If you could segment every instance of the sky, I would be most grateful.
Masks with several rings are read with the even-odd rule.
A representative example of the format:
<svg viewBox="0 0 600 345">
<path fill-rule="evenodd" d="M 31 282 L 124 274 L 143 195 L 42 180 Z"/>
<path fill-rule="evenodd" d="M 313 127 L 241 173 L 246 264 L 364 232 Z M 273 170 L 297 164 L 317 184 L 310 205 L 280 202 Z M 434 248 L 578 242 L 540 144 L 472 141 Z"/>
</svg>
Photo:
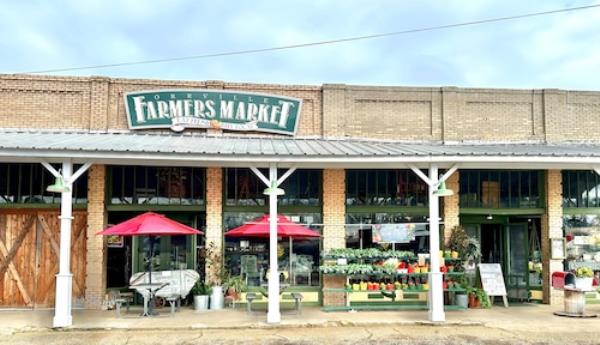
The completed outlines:
<svg viewBox="0 0 600 345">
<path fill-rule="evenodd" d="M 600 4 L 600 0 L 562 1 L 525 0 L 365 1 L 344 0 L 334 1 L 287 1 L 99 0 L 39 0 L 0 0 L 0 73 L 13 73 L 186 56 L 280 46 L 397 31 L 595 4 Z M 50 73 L 54 75 L 101 76 L 137 78 L 321 85 L 326 82 L 365 85 L 489 87 L 500 88 L 552 88 L 600 91 L 600 7 L 587 10 L 479 25 L 289 50 L 153 64 Z"/>
</svg>

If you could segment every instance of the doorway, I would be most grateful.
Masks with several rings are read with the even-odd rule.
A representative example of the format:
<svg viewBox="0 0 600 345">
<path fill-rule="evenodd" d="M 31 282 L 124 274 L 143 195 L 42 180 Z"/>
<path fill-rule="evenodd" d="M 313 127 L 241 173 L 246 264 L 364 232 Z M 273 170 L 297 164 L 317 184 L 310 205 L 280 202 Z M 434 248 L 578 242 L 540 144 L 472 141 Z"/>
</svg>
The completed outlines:
<svg viewBox="0 0 600 345">
<path fill-rule="evenodd" d="M 497 263 L 501 265 L 503 273 L 508 296 L 511 301 L 523 302 L 529 300 L 530 296 L 529 276 L 530 244 L 529 237 L 530 227 L 539 227 L 539 218 L 527 218 L 495 216 L 479 219 L 480 223 L 476 223 L 476 219 L 472 218 L 463 220 L 471 222 L 464 225 L 469 235 L 478 239 L 480 243 L 481 253 L 481 263 Z"/>
<path fill-rule="evenodd" d="M 149 255 L 151 238 L 147 237 L 124 237 L 119 245 L 113 246 L 109 245 L 107 261 L 107 288 L 120 288 L 128 286 L 131 275 L 138 272 L 146 271 L 151 256 L 153 270 L 165 270 L 194 269 L 204 278 L 204 255 L 202 254 L 204 246 L 204 236 L 190 235 L 192 236 L 158 236 L 152 238 L 153 250 L 152 255 Z M 194 212 L 162 212 L 169 218 L 197 229 L 203 230 L 205 223 L 204 213 Z M 136 216 L 144 212 L 123 212 L 113 211 L 108 214 L 109 224 L 116 224 Z"/>
</svg>

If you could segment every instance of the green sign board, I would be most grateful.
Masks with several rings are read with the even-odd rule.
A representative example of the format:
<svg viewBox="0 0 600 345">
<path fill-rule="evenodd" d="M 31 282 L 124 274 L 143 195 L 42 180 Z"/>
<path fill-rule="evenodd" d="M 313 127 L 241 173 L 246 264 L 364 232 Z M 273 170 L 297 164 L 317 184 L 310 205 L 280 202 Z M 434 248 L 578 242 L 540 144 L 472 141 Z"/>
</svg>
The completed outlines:
<svg viewBox="0 0 600 345">
<path fill-rule="evenodd" d="M 302 101 L 299 99 L 275 95 L 215 90 L 193 89 L 189 90 L 166 90 L 144 91 L 126 93 L 124 97 L 128 121 L 130 129 L 169 128 L 175 131 L 182 131 L 186 128 L 214 128 L 237 131 L 252 131 L 294 135 L 298 124 Z"/>
</svg>

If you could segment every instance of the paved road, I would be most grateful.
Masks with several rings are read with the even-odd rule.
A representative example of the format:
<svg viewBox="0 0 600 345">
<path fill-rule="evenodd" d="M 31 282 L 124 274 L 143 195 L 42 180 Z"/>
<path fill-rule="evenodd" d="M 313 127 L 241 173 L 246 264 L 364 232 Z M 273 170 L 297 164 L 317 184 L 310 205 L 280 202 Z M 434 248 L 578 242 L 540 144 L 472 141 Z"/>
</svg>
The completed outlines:
<svg viewBox="0 0 600 345">
<path fill-rule="evenodd" d="M 21 344 L 59 345 L 84 344 L 144 345 L 199 344 L 263 344 L 267 345 L 276 344 L 355 344 L 360 345 L 413 344 L 417 345 L 424 344 L 533 344 L 537 345 L 548 344 L 600 344 L 600 329 L 591 329 L 587 332 L 564 334 L 549 332 L 511 332 L 495 328 L 480 326 L 462 326 L 458 327 L 436 326 L 416 326 L 335 327 L 315 327 L 295 328 L 227 330 L 212 329 L 208 330 L 142 331 L 107 330 L 103 331 L 51 331 L 20 333 L 0 337 L 0 344 L 20 345 Z"/>
</svg>

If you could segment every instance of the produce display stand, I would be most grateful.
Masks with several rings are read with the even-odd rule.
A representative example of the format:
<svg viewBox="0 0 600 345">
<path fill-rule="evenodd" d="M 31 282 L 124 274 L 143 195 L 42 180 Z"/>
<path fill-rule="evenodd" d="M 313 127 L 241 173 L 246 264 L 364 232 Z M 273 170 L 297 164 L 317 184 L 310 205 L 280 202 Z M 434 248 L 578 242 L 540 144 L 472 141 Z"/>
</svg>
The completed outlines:
<svg viewBox="0 0 600 345">
<path fill-rule="evenodd" d="M 324 255 L 324 261 L 345 260 L 349 271 L 353 271 L 353 264 L 358 264 L 358 271 L 363 265 L 365 270 L 369 271 L 369 265 L 373 265 L 374 272 L 353 272 L 346 274 L 340 274 L 322 266 L 322 274 L 327 275 L 345 276 L 345 288 L 323 288 L 323 292 L 344 294 L 345 305 L 323 306 L 322 311 L 378 310 L 427 310 L 428 272 L 410 273 L 391 272 L 384 269 L 376 270 L 382 266 L 374 264 L 385 259 L 394 259 L 413 264 L 419 260 L 413 255 L 405 255 L 400 251 L 396 257 L 392 251 L 387 253 L 384 257 L 343 258 L 333 255 Z M 464 276 L 464 272 L 443 272 L 445 282 L 449 281 L 453 282 Z M 464 288 L 456 286 L 445 287 L 444 292 L 449 293 L 466 292 Z M 465 309 L 457 305 L 445 305 L 446 310 Z M 445 258 L 446 262 L 454 263 L 460 259 Z M 343 270 L 345 264 L 335 266 Z"/>
</svg>

